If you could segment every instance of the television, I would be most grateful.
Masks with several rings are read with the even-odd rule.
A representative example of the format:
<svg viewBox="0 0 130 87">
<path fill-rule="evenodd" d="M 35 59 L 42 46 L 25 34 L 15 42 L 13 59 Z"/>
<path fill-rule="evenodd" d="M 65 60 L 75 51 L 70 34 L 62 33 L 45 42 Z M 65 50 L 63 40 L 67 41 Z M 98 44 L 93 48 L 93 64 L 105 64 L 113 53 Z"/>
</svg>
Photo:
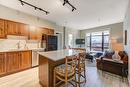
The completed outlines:
<svg viewBox="0 0 130 87">
<path fill-rule="evenodd" d="M 76 39 L 76 44 L 78 45 L 85 44 L 85 39 Z"/>
</svg>

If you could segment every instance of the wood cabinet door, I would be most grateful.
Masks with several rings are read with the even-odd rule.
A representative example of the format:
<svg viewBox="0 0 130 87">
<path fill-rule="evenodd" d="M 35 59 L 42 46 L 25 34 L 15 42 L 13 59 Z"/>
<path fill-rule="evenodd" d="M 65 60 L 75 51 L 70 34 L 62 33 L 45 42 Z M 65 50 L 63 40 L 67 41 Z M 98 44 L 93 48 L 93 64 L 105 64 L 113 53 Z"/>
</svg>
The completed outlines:
<svg viewBox="0 0 130 87">
<path fill-rule="evenodd" d="M 37 30 L 36 32 L 36 27 L 29 27 L 29 39 L 32 40 L 37 40 L 37 33 L 36 35 Z"/>
<path fill-rule="evenodd" d="M 5 21 L 2 19 L 0 19 L 0 38 L 5 38 L 5 34 L 6 36 L 5 31 Z"/>
<path fill-rule="evenodd" d="M 24 36 L 28 36 L 29 32 L 29 26 L 25 24 L 21 23 L 18 23 L 19 35 Z"/>
<path fill-rule="evenodd" d="M 42 35 L 43 33 L 42 28 L 38 27 L 37 27 L 36 31 L 37 30 L 36 32 L 37 36 L 37 40 L 41 41 L 42 39 Z"/>
<path fill-rule="evenodd" d="M 51 35 L 55 34 L 54 33 L 54 30 L 52 29 L 47 28 L 43 28 L 43 30 L 42 30 L 44 34 Z"/>
<path fill-rule="evenodd" d="M 42 28 L 42 33 L 44 34 L 48 34 L 48 29 L 46 28 Z"/>
<path fill-rule="evenodd" d="M 11 21 L 7 21 L 7 34 L 10 35 L 19 35 L 18 23 L 16 22 Z"/>
<path fill-rule="evenodd" d="M 53 35 L 54 34 L 54 30 L 52 29 L 48 29 L 48 33 L 49 35 Z"/>
<path fill-rule="evenodd" d="M 32 56 L 31 51 L 22 51 L 21 54 L 21 69 L 26 69 L 31 67 L 32 63 Z"/>
<path fill-rule="evenodd" d="M 0 75 L 1 75 L 6 73 L 6 66 L 5 59 L 6 61 L 5 57 L 5 53 L 0 53 Z"/>
<path fill-rule="evenodd" d="M 20 66 L 21 62 L 20 64 L 21 61 L 19 52 L 7 52 L 6 55 L 6 72 L 9 73 L 15 72 L 19 70 L 20 70 Z"/>
</svg>

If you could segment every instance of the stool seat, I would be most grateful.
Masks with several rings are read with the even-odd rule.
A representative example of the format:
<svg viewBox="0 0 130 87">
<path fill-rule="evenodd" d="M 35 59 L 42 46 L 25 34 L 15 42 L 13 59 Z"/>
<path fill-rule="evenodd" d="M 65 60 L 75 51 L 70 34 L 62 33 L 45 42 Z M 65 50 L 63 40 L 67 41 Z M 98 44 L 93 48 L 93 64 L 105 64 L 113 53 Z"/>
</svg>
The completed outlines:
<svg viewBox="0 0 130 87">
<path fill-rule="evenodd" d="M 73 76 L 75 73 L 74 69 L 71 65 L 67 65 L 68 66 L 67 70 L 66 70 L 66 66 L 65 64 L 61 64 L 63 65 L 60 65 L 56 67 L 55 68 L 55 74 L 56 74 L 63 77 L 64 76 L 65 76 L 66 71 L 69 71 L 68 72 L 68 77 Z"/>
</svg>

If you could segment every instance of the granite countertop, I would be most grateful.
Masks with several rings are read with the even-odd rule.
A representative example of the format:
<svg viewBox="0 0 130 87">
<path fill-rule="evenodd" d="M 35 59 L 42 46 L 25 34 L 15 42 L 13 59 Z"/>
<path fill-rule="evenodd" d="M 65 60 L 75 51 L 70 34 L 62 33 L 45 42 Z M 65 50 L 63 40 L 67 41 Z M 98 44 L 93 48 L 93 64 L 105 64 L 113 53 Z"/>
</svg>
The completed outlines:
<svg viewBox="0 0 130 87">
<path fill-rule="evenodd" d="M 75 51 L 71 49 L 66 49 L 62 50 L 53 51 L 43 52 L 38 52 L 40 55 L 45 57 L 51 60 L 56 61 L 63 59 L 67 56 L 69 56 L 77 54 L 81 52 L 82 51 Z"/>
<path fill-rule="evenodd" d="M 17 49 L 13 48 L 15 49 L 1 49 L 0 52 L 9 52 L 22 51 L 30 51 L 28 50 L 32 51 L 36 51 L 43 50 L 44 52 L 44 48 L 35 48 L 29 49 L 31 48 L 25 49 Z"/>
</svg>

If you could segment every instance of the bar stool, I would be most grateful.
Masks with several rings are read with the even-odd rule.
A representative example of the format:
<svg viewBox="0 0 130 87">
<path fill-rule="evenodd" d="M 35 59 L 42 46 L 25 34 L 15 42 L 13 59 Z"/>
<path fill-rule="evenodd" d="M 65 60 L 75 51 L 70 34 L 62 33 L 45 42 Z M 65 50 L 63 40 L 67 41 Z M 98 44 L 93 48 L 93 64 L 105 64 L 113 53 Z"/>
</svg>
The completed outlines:
<svg viewBox="0 0 130 87">
<path fill-rule="evenodd" d="M 78 77 L 77 79 L 79 80 L 76 80 L 76 82 L 78 85 L 78 87 L 81 87 L 79 86 L 83 83 L 86 83 L 86 70 L 85 66 L 86 68 L 85 62 L 86 52 L 82 52 L 84 53 L 79 53 L 78 59 L 78 63 L 76 67 L 76 73 Z"/>
<path fill-rule="evenodd" d="M 65 60 L 65 64 L 60 65 L 55 67 L 54 70 L 54 84 L 53 82 L 54 86 L 55 87 L 63 82 L 65 83 L 65 87 L 68 87 L 68 83 L 70 83 L 75 87 L 77 87 L 77 85 L 75 81 L 76 81 L 76 70 L 77 56 L 75 55 L 71 56 L 66 56 Z M 57 81 L 58 79 L 58 83 Z"/>
</svg>

